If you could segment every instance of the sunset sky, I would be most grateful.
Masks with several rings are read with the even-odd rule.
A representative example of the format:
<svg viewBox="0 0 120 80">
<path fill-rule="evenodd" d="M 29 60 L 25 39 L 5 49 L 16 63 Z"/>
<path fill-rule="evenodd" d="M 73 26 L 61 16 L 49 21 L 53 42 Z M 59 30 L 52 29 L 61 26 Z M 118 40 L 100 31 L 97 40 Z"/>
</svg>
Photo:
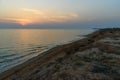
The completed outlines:
<svg viewBox="0 0 120 80">
<path fill-rule="evenodd" d="M 120 27 L 120 0 L 0 0 L 0 28 L 18 28 L 20 27 L 35 28 L 74 28 L 95 27 Z"/>
</svg>

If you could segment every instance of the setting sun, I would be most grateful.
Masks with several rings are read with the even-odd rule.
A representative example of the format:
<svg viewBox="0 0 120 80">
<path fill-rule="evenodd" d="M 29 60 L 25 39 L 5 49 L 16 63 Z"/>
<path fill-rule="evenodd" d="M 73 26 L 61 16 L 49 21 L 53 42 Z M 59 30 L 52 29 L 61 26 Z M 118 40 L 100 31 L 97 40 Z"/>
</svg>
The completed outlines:
<svg viewBox="0 0 120 80">
<path fill-rule="evenodd" d="M 17 21 L 20 25 L 25 26 L 25 25 L 33 23 L 32 20 L 28 19 L 18 19 Z"/>
<path fill-rule="evenodd" d="M 57 23 L 65 23 L 71 21 L 79 20 L 80 17 L 78 13 L 74 12 L 66 13 L 57 13 L 57 11 L 52 11 L 48 12 L 50 11 L 45 11 L 32 8 L 19 8 L 16 12 L 16 10 L 12 12 L 8 13 L 10 14 L 6 14 L 7 16 L 8 17 L 4 17 L 0 19 L 0 21 L 7 23 L 7 22 L 11 23 L 15 23 L 19 24 L 23 26 L 32 24 L 36 25 L 34 24 L 40 24 L 38 25 L 49 23 L 54 23 L 52 24 Z M 82 21 L 82 18 L 81 19 Z"/>
</svg>

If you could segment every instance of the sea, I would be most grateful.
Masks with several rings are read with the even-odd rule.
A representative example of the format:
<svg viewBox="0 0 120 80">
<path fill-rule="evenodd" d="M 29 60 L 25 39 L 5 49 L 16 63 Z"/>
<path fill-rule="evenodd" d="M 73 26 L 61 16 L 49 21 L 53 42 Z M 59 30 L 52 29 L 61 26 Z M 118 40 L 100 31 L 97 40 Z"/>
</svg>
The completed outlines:
<svg viewBox="0 0 120 80">
<path fill-rule="evenodd" d="M 93 32 L 94 30 L 87 29 L 81 30 L 55 30 L 39 29 L 0 29 L 0 73 L 1 73 L 11 68 L 23 63 L 28 60 L 39 55 L 48 50 L 58 45 L 60 45 L 70 43 L 77 40 L 84 38 L 85 36 L 86 35 Z"/>
</svg>

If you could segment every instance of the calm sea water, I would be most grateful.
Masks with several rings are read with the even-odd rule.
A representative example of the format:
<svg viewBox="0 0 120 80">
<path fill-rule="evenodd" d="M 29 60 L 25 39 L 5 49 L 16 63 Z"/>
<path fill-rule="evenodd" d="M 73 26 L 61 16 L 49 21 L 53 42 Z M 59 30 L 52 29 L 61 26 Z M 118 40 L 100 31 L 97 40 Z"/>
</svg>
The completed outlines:
<svg viewBox="0 0 120 80">
<path fill-rule="evenodd" d="M 34 57 L 51 48 L 57 45 L 68 43 L 68 42 L 82 38 L 82 35 L 85 35 L 90 33 L 94 31 L 92 30 L 39 30 L 29 29 L 31 30 L 23 29 L 1 29 L 0 32 L 0 73 L 8 69 L 24 62 L 28 60 L 33 57 Z"/>
</svg>

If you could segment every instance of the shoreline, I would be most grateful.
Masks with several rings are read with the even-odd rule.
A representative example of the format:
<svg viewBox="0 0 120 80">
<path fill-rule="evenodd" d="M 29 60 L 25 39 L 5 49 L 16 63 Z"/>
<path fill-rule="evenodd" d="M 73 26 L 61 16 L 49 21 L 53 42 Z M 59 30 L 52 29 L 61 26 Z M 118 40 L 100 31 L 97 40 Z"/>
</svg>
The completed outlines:
<svg viewBox="0 0 120 80">
<path fill-rule="evenodd" d="M 23 63 L 13 67 L 1 73 L 0 74 L 0 80 L 5 78 L 15 73 L 25 67 L 32 63 L 40 58 L 45 57 L 43 56 L 48 56 L 46 55 L 52 52 L 50 51 L 53 51 L 59 48 L 59 46 L 55 47 L 54 47 L 42 53 L 37 56 L 30 59 L 25 62 L 23 62 Z"/>
<path fill-rule="evenodd" d="M 87 35 L 87 37 L 73 42 L 61 45 L 55 47 L 50 49 L 50 50 L 44 52 L 35 57 L 32 58 L 25 62 L 10 69 L 6 71 L 1 73 L 0 76 L 0 80 L 4 80 L 12 76 L 17 73 L 18 73 L 25 68 L 31 66 L 31 68 L 35 67 L 37 62 L 41 63 L 39 64 L 41 65 L 49 61 L 54 60 L 60 57 L 61 56 L 66 55 L 64 54 L 69 54 L 74 53 L 78 51 L 83 51 L 90 48 L 93 43 L 107 36 L 109 36 L 113 33 L 109 34 L 103 34 L 105 33 L 113 31 L 114 33 L 113 29 L 100 29 L 102 30 L 98 30 L 92 33 Z M 118 31 L 116 30 L 120 31 L 118 29 L 114 29 L 114 30 Z M 30 65 L 34 64 L 33 65 L 33 66 Z"/>
</svg>

